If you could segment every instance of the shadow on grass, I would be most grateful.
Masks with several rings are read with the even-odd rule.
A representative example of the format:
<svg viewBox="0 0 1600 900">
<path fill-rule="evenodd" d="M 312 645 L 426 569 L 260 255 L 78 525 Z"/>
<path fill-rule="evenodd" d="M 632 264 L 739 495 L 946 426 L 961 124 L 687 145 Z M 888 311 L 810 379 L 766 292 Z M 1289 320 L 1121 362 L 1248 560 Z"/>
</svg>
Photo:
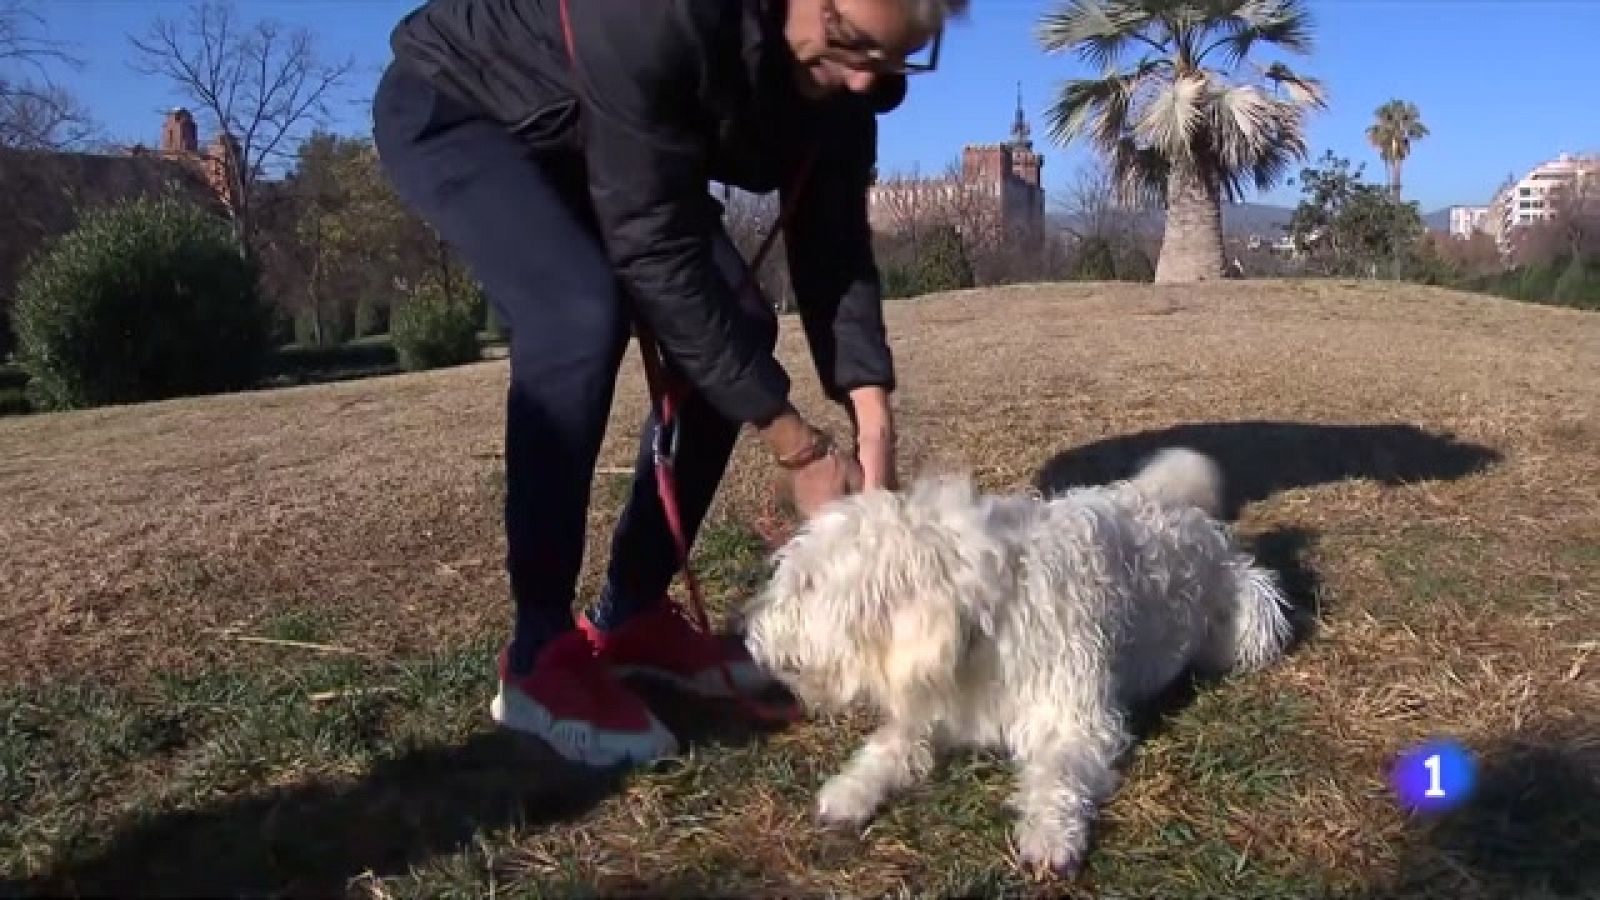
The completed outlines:
<svg viewBox="0 0 1600 900">
<path fill-rule="evenodd" d="M 34 884 L 0 884 L 0 895 L 159 895 L 215 896 L 254 895 L 331 896 L 345 894 L 354 878 L 400 876 L 435 857 L 463 852 L 480 836 L 504 829 L 533 830 L 580 818 L 624 786 L 624 770 L 600 772 L 565 762 L 538 741 L 498 729 L 478 733 L 459 745 L 430 744 L 378 761 L 356 781 L 317 780 L 219 800 L 199 808 L 136 814 L 119 824 L 106 842 L 67 859 Z M 766 729 L 736 720 L 722 707 L 641 683 L 636 687 L 686 747 L 710 744 L 732 745 L 759 739 Z"/>
<path fill-rule="evenodd" d="M 1362 896 L 1370 899 L 1399 897 L 1600 897 L 1600 721 L 1590 720 L 1524 731 L 1484 747 L 1472 747 L 1479 769 L 1473 798 L 1454 811 L 1415 819 L 1391 879 L 1371 886 Z"/>
<path fill-rule="evenodd" d="M 1289 617 L 1294 627 L 1294 641 L 1286 652 L 1292 653 L 1312 635 L 1317 617 L 1323 613 L 1320 577 L 1307 559 L 1316 540 L 1315 531 L 1296 527 L 1284 527 L 1268 530 L 1244 541 L 1245 549 L 1253 554 L 1258 564 L 1276 573 L 1290 606 Z"/>
<path fill-rule="evenodd" d="M 511 826 L 534 828 L 583 815 L 618 786 L 617 776 L 592 774 L 565 763 L 535 743 L 499 731 L 477 735 L 458 747 L 428 746 L 376 763 L 365 777 L 352 783 L 315 781 L 227 799 L 199 808 L 131 816 L 94 854 L 69 860 L 23 892 L 33 895 L 169 895 L 214 896 L 247 894 L 342 895 L 351 879 L 369 871 L 385 877 L 469 843 L 477 832 Z"/>
<path fill-rule="evenodd" d="M 1345 425 L 1268 421 L 1246 421 L 1188 424 L 1107 439 L 1065 451 L 1048 461 L 1036 475 L 1035 486 L 1047 493 L 1132 476 L 1143 461 L 1163 447 L 1184 446 L 1209 455 L 1221 467 L 1225 480 L 1224 517 L 1235 518 L 1244 506 L 1267 498 L 1280 491 L 1353 479 L 1371 479 L 1392 485 L 1431 480 L 1454 480 L 1482 471 L 1501 460 L 1496 450 L 1402 424 Z"/>
</svg>

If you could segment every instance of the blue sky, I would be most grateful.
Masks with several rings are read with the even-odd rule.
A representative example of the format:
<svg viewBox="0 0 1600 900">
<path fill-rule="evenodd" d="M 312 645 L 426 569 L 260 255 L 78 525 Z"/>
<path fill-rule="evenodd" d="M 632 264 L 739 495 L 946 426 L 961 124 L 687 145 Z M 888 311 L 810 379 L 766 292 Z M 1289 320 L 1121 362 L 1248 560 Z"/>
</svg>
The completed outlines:
<svg viewBox="0 0 1600 900">
<path fill-rule="evenodd" d="M 1295 62 L 1300 70 L 1322 78 L 1330 91 L 1330 108 L 1312 118 L 1310 140 L 1313 159 L 1327 149 L 1367 165 L 1368 176 L 1381 180 L 1382 166 L 1363 136 L 1375 108 L 1393 96 L 1416 102 L 1433 134 L 1415 147 L 1406 167 L 1405 192 L 1428 212 L 1448 204 L 1485 202 L 1502 179 L 1562 152 L 1600 152 L 1600 104 L 1594 102 L 1596 35 L 1600 35 L 1600 1 L 1573 0 L 1312 0 L 1318 39 L 1313 56 Z M 935 172 L 958 156 L 962 143 L 1003 140 L 1009 127 L 1019 80 L 1038 149 L 1046 153 L 1045 185 L 1053 194 L 1062 188 L 1089 151 L 1052 145 L 1041 114 L 1062 80 L 1088 74 L 1073 57 L 1046 57 L 1033 41 L 1032 25 L 1048 5 L 1042 0 L 972 0 L 972 16 L 949 27 L 939 72 L 918 77 L 906 105 L 883 121 L 881 168 Z M 155 14 L 182 15 L 186 0 L 40 0 L 51 36 L 69 42 L 89 64 L 81 71 L 59 75 L 83 99 L 113 139 L 155 143 L 162 111 L 180 100 L 164 83 L 138 75 L 129 68 L 128 33 L 141 31 Z M 313 27 L 325 52 L 356 57 L 358 74 L 336 111 L 338 131 L 366 132 L 365 100 L 387 53 L 388 32 L 416 0 L 238 0 L 242 14 Z M 1297 189 L 1283 185 L 1259 200 L 1292 206 Z"/>
</svg>

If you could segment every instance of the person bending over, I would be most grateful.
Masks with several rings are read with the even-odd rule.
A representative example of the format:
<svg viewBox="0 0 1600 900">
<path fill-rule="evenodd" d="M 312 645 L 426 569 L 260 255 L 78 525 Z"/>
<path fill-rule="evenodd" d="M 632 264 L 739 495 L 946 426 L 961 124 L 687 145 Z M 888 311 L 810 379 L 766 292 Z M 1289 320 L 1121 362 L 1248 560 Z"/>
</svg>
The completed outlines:
<svg viewBox="0 0 1600 900">
<path fill-rule="evenodd" d="M 607 576 L 596 603 L 573 621 L 591 484 L 620 364 L 635 322 L 654 337 L 671 372 L 692 390 L 679 411 L 678 488 L 684 527 L 692 542 L 745 423 L 756 428 L 804 516 L 851 490 L 894 487 L 895 445 L 889 397 L 896 385 L 867 218 L 867 193 L 876 161 L 877 117 L 902 103 L 913 54 L 936 54 L 945 19 L 966 12 L 964 0 L 430 0 L 404 17 L 390 36 L 393 55 L 373 99 L 373 135 L 383 168 L 402 200 L 459 254 L 510 331 L 510 377 L 505 416 L 505 536 L 515 627 L 500 659 L 492 716 L 502 726 L 539 737 L 569 760 L 600 766 L 643 762 L 677 751 L 673 736 L 618 676 L 647 672 L 712 697 L 725 691 L 718 667 L 726 662 L 738 690 L 753 690 L 763 679 L 739 646 L 701 635 L 665 598 L 679 561 L 652 475 L 653 412 L 643 428 L 631 491 L 612 536 Z M 790 379 L 774 355 L 778 324 L 771 304 L 744 285 L 747 267 L 723 229 L 712 181 L 763 194 L 776 190 L 791 213 L 785 233 L 792 284 L 818 376 L 828 396 L 850 412 L 857 453 L 845 454 L 789 402 Z"/>
</svg>

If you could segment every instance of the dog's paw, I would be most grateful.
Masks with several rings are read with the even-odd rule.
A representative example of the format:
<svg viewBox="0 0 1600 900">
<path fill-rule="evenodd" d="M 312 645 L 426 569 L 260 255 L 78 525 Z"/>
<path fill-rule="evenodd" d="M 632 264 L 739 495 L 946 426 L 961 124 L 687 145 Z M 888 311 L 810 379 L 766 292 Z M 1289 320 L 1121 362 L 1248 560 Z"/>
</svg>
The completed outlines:
<svg viewBox="0 0 1600 900">
<path fill-rule="evenodd" d="M 819 822 L 826 827 L 843 830 L 859 831 L 873 815 L 880 800 L 880 795 L 856 779 L 841 777 L 829 779 L 820 792 L 817 801 L 816 815 Z"/>
<path fill-rule="evenodd" d="M 1075 876 L 1083 864 L 1087 842 L 1083 836 L 1077 836 L 1055 828 L 1022 824 L 1018 826 L 1015 836 L 1020 859 L 1025 867 L 1067 878 Z"/>
</svg>

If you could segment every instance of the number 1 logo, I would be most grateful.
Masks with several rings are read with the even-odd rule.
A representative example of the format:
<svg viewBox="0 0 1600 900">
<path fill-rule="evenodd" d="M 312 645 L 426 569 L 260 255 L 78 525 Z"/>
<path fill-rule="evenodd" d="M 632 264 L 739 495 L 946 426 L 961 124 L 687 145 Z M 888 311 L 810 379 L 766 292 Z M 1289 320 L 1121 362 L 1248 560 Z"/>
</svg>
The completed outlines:
<svg viewBox="0 0 1600 900">
<path fill-rule="evenodd" d="M 1441 757 L 1437 752 L 1425 758 L 1424 764 L 1429 774 L 1429 783 L 1423 795 L 1429 798 L 1445 798 L 1446 793 L 1441 784 L 1442 776 L 1442 766 Z"/>
<path fill-rule="evenodd" d="M 1476 766 L 1468 750 L 1460 744 L 1449 740 L 1432 740 L 1402 752 L 1391 770 L 1391 776 L 1397 799 L 1410 810 L 1428 813 L 1452 809 L 1471 798 L 1476 777 Z"/>
</svg>

